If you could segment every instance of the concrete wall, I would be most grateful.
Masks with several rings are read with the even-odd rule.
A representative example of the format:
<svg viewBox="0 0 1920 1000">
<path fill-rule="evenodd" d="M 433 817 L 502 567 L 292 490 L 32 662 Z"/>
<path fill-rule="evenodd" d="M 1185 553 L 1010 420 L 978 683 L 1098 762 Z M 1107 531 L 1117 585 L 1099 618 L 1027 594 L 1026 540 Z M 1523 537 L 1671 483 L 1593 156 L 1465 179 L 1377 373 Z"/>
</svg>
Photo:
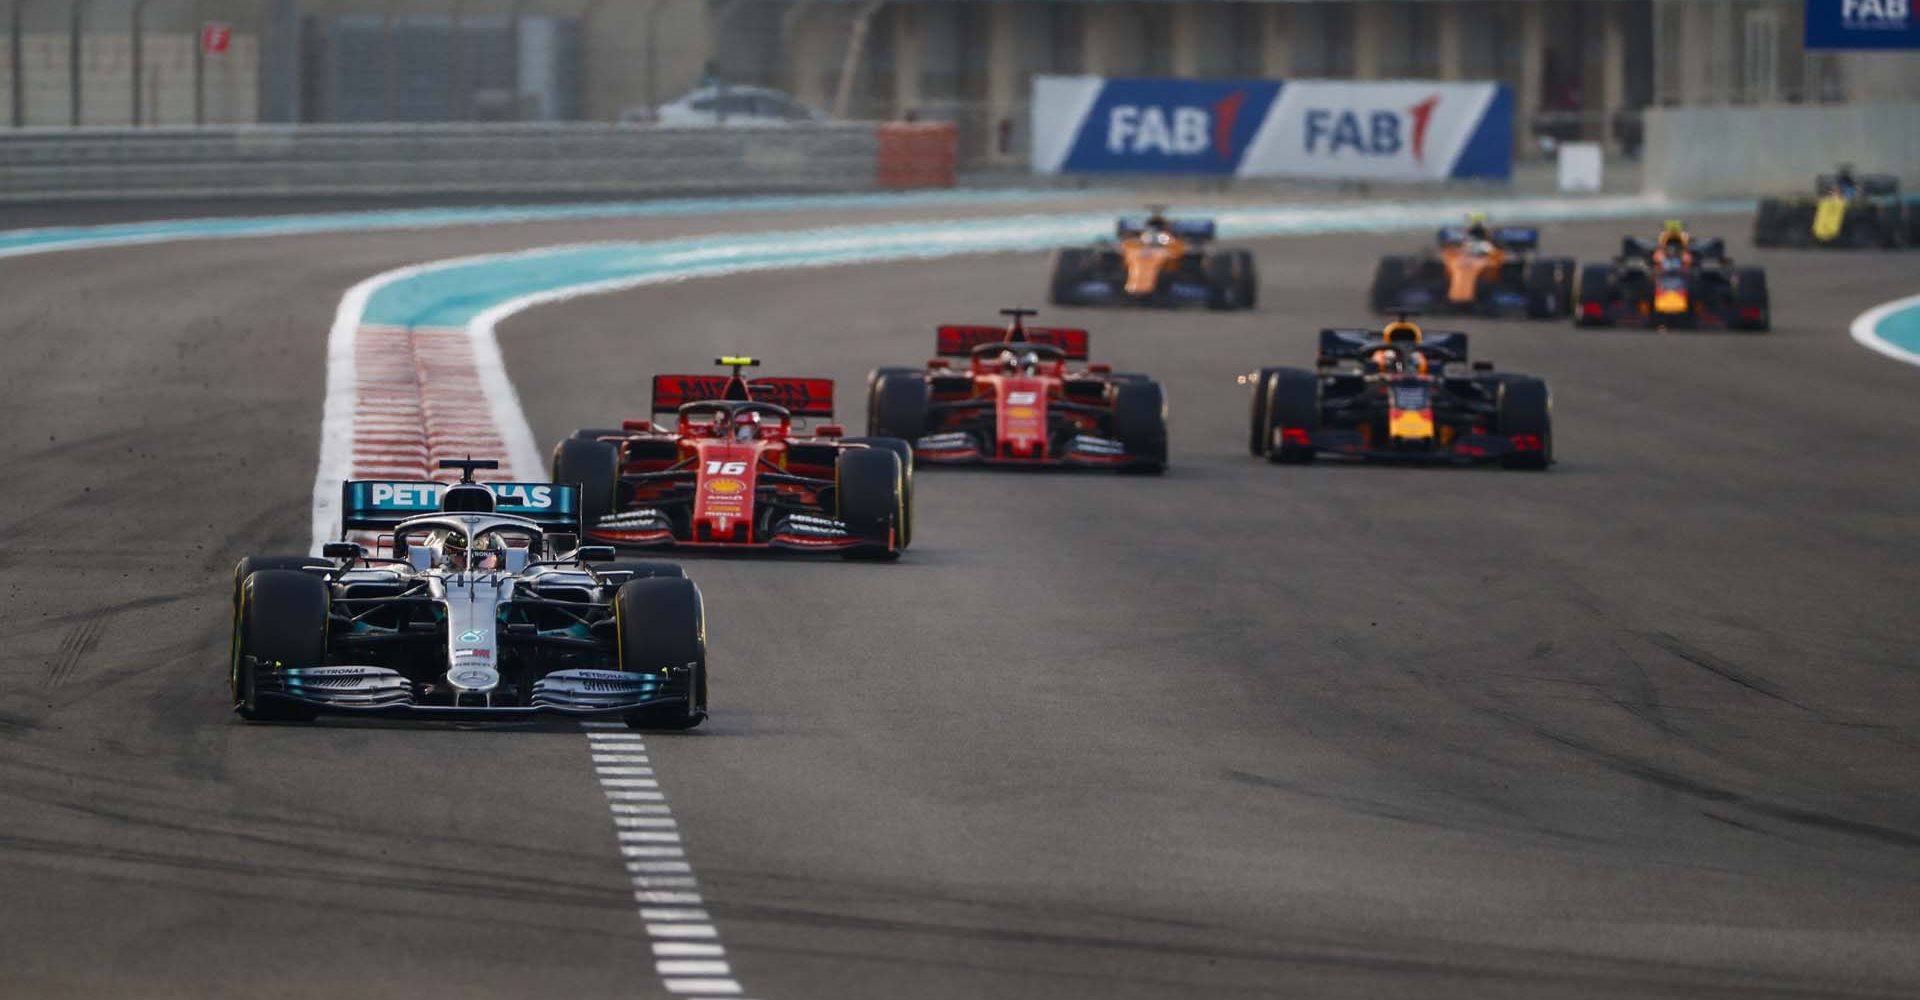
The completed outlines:
<svg viewBox="0 0 1920 1000">
<path fill-rule="evenodd" d="M 1891 104 L 1734 106 L 1647 109 L 1644 179 L 1647 191 L 1675 196 L 1736 196 L 1810 192 L 1816 174 L 1830 171 L 1838 162 L 1850 162 L 1863 172 L 1896 174 L 1902 178 L 1903 189 L 1920 186 L 1920 103 Z"/>
</svg>

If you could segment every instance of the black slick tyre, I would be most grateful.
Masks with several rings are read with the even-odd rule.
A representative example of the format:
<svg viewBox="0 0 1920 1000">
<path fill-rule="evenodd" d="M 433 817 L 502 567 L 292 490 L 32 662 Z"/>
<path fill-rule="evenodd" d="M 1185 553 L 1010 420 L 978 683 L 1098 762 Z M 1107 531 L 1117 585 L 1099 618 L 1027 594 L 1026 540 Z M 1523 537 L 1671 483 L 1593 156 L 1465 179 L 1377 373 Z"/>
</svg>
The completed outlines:
<svg viewBox="0 0 1920 1000">
<path fill-rule="evenodd" d="M 612 561 L 593 565 L 592 569 L 597 575 L 606 576 L 625 574 L 630 580 L 639 579 L 687 579 L 687 574 L 680 564 L 656 560 L 627 560 L 625 561 Z"/>
<path fill-rule="evenodd" d="M 330 595 L 326 581 L 318 575 L 297 569 L 264 569 L 253 572 L 241 582 L 241 596 L 234 614 L 231 653 L 230 687 L 236 712 L 249 721 L 306 721 L 318 714 L 311 707 L 258 693 L 255 671 L 277 667 L 311 668 L 325 665 Z M 257 665 L 249 670 L 249 658 Z"/>
<path fill-rule="evenodd" d="M 232 605 L 234 613 L 238 614 L 242 593 L 242 587 L 246 579 L 254 573 L 269 569 L 322 571 L 332 569 L 334 565 L 330 560 L 304 555 L 263 555 L 245 557 L 237 562 L 233 578 Z"/>
<path fill-rule="evenodd" d="M 1736 271 L 1733 290 L 1733 300 L 1736 313 L 1735 326 L 1741 329 L 1764 333 L 1770 329 L 1770 305 L 1765 272 L 1758 268 L 1741 268 Z M 1748 318 L 1757 313 L 1757 319 Z"/>
<path fill-rule="evenodd" d="M 1123 383 L 1115 386 L 1110 421 L 1111 436 L 1124 445 L 1130 461 L 1124 468 L 1129 471 L 1151 474 L 1164 473 L 1168 463 L 1167 407 L 1164 391 L 1159 383 L 1150 381 Z"/>
<path fill-rule="evenodd" d="M 590 439 L 574 438 L 560 443 L 554 450 L 552 467 L 553 481 L 560 484 L 575 483 L 581 485 L 580 516 L 584 528 L 591 529 L 596 523 L 614 512 L 620 471 L 620 448 L 614 443 Z"/>
<path fill-rule="evenodd" d="M 575 430 L 571 437 L 573 439 L 586 439 L 591 440 L 606 437 L 625 437 L 627 433 L 624 429 L 616 428 L 583 428 Z"/>
<path fill-rule="evenodd" d="M 898 438 L 911 443 L 925 434 L 930 406 L 930 395 L 926 381 L 919 372 L 882 372 L 875 377 L 871 386 L 868 409 L 867 432 L 870 437 Z"/>
<path fill-rule="evenodd" d="M 1249 449 L 1254 457 L 1266 457 L 1270 446 L 1270 429 L 1267 422 L 1268 400 L 1271 382 L 1277 373 L 1286 369 L 1267 367 L 1258 370 L 1252 384 L 1250 398 L 1250 416 Z"/>
<path fill-rule="evenodd" d="M 683 670 L 688 673 L 687 697 L 658 703 L 625 713 L 623 719 L 630 728 L 653 730 L 689 730 L 701 724 L 708 715 L 704 610 L 700 593 L 690 580 L 668 577 L 634 578 L 621 586 L 614 595 L 618 670 L 634 673 L 663 674 Z"/>
<path fill-rule="evenodd" d="M 881 437 L 877 438 L 859 437 L 845 439 L 845 443 L 860 444 L 893 452 L 899 460 L 902 472 L 903 519 L 899 527 L 899 546 L 902 550 L 911 544 L 912 526 L 914 515 L 914 458 L 911 444 L 899 438 Z"/>
<path fill-rule="evenodd" d="M 1250 310 L 1257 308 L 1259 282 L 1253 253 L 1246 250 L 1236 250 L 1231 252 L 1236 262 L 1236 277 L 1239 287 L 1238 299 L 1240 308 Z"/>
<path fill-rule="evenodd" d="M 1209 309 L 1217 311 L 1232 310 L 1238 306 L 1238 277 L 1235 259 L 1229 254 L 1212 254 L 1205 259 L 1204 274 L 1208 294 L 1206 304 Z"/>
<path fill-rule="evenodd" d="M 1322 427 L 1320 382 L 1315 374 L 1295 369 L 1275 369 L 1269 381 L 1264 434 L 1267 457 L 1273 462 L 1281 464 L 1305 464 L 1313 461 L 1318 451 L 1311 446 L 1284 443 L 1280 440 L 1287 429 L 1313 434 Z"/>
<path fill-rule="evenodd" d="M 1078 287 L 1086 275 L 1088 251 L 1080 248 L 1061 248 L 1054 253 L 1051 265 L 1049 299 L 1053 305 L 1079 305 Z"/>
<path fill-rule="evenodd" d="M 1589 264 L 1581 268 L 1574 289 L 1575 306 L 1574 321 L 1577 326 L 1603 326 L 1610 295 L 1612 268 L 1605 264 Z M 1599 316 L 1590 315 L 1589 305 L 1599 308 Z"/>
<path fill-rule="evenodd" d="M 1400 257 L 1384 257 L 1378 260 L 1369 296 L 1369 308 L 1376 313 L 1390 314 L 1400 309 L 1405 288 L 1408 282 L 1408 270 L 1406 258 Z"/>
<path fill-rule="evenodd" d="M 1501 381 L 1498 402 L 1498 429 L 1501 434 L 1508 437 L 1525 435 L 1538 437 L 1540 450 L 1506 455 L 1501 458 L 1503 468 L 1540 471 L 1548 468 L 1553 460 L 1550 393 L 1545 382 L 1533 378 L 1509 376 Z"/>
<path fill-rule="evenodd" d="M 894 451 L 878 448 L 849 449 L 839 455 L 836 465 L 836 514 L 850 533 L 866 543 L 846 551 L 848 558 L 897 559 L 901 550 L 899 527 L 905 518 L 904 483 L 900 461 Z"/>
</svg>

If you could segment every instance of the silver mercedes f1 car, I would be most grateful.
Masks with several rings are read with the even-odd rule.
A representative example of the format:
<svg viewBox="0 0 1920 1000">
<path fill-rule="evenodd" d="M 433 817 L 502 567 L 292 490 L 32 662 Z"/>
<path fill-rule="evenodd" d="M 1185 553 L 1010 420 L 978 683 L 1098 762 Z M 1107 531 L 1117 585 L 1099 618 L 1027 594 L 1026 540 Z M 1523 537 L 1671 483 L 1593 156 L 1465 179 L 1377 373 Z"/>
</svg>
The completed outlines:
<svg viewBox="0 0 1920 1000">
<path fill-rule="evenodd" d="M 256 556 L 241 560 L 235 572 L 230 682 L 235 711 L 248 720 L 306 721 L 323 712 L 453 717 L 618 716 L 637 729 L 687 729 L 701 724 L 707 712 L 704 614 L 701 593 L 675 564 L 649 561 L 615 562 L 612 547 L 580 546 L 578 484 L 475 482 L 473 472 L 497 468 L 496 461 L 442 461 L 440 466 L 461 471 L 460 482 L 350 481 L 343 484 L 342 540 L 325 544 L 322 557 Z"/>
</svg>

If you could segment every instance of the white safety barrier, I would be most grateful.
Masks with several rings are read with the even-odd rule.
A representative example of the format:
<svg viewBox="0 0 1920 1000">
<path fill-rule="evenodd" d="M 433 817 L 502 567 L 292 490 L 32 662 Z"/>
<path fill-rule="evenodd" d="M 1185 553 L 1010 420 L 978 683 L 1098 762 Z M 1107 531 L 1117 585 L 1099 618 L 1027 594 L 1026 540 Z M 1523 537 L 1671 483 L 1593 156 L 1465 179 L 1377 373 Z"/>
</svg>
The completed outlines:
<svg viewBox="0 0 1920 1000">
<path fill-rule="evenodd" d="M 1900 175 L 1905 187 L 1920 185 L 1920 103 L 1888 104 L 1721 106 L 1650 108 L 1645 111 L 1644 185 L 1647 191 L 1675 197 L 1759 195 L 1811 192 L 1817 174 L 1830 173 L 1838 163 L 1852 163 L 1862 172 Z"/>
</svg>

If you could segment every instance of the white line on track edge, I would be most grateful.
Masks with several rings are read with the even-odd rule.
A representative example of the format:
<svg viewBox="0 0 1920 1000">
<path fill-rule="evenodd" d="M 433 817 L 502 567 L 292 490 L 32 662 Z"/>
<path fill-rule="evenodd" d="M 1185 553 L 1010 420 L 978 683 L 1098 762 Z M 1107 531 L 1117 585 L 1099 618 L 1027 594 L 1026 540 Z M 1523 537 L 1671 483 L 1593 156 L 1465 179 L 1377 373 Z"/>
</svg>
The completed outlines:
<svg viewBox="0 0 1920 1000">
<path fill-rule="evenodd" d="M 1920 354 L 1897 345 L 1881 337 L 1876 330 L 1879 324 L 1892 314 L 1914 308 L 1920 308 L 1920 294 L 1882 304 L 1866 311 L 1852 321 L 1850 328 L 1850 337 L 1863 346 L 1886 356 L 1908 364 L 1920 366 Z"/>
</svg>

